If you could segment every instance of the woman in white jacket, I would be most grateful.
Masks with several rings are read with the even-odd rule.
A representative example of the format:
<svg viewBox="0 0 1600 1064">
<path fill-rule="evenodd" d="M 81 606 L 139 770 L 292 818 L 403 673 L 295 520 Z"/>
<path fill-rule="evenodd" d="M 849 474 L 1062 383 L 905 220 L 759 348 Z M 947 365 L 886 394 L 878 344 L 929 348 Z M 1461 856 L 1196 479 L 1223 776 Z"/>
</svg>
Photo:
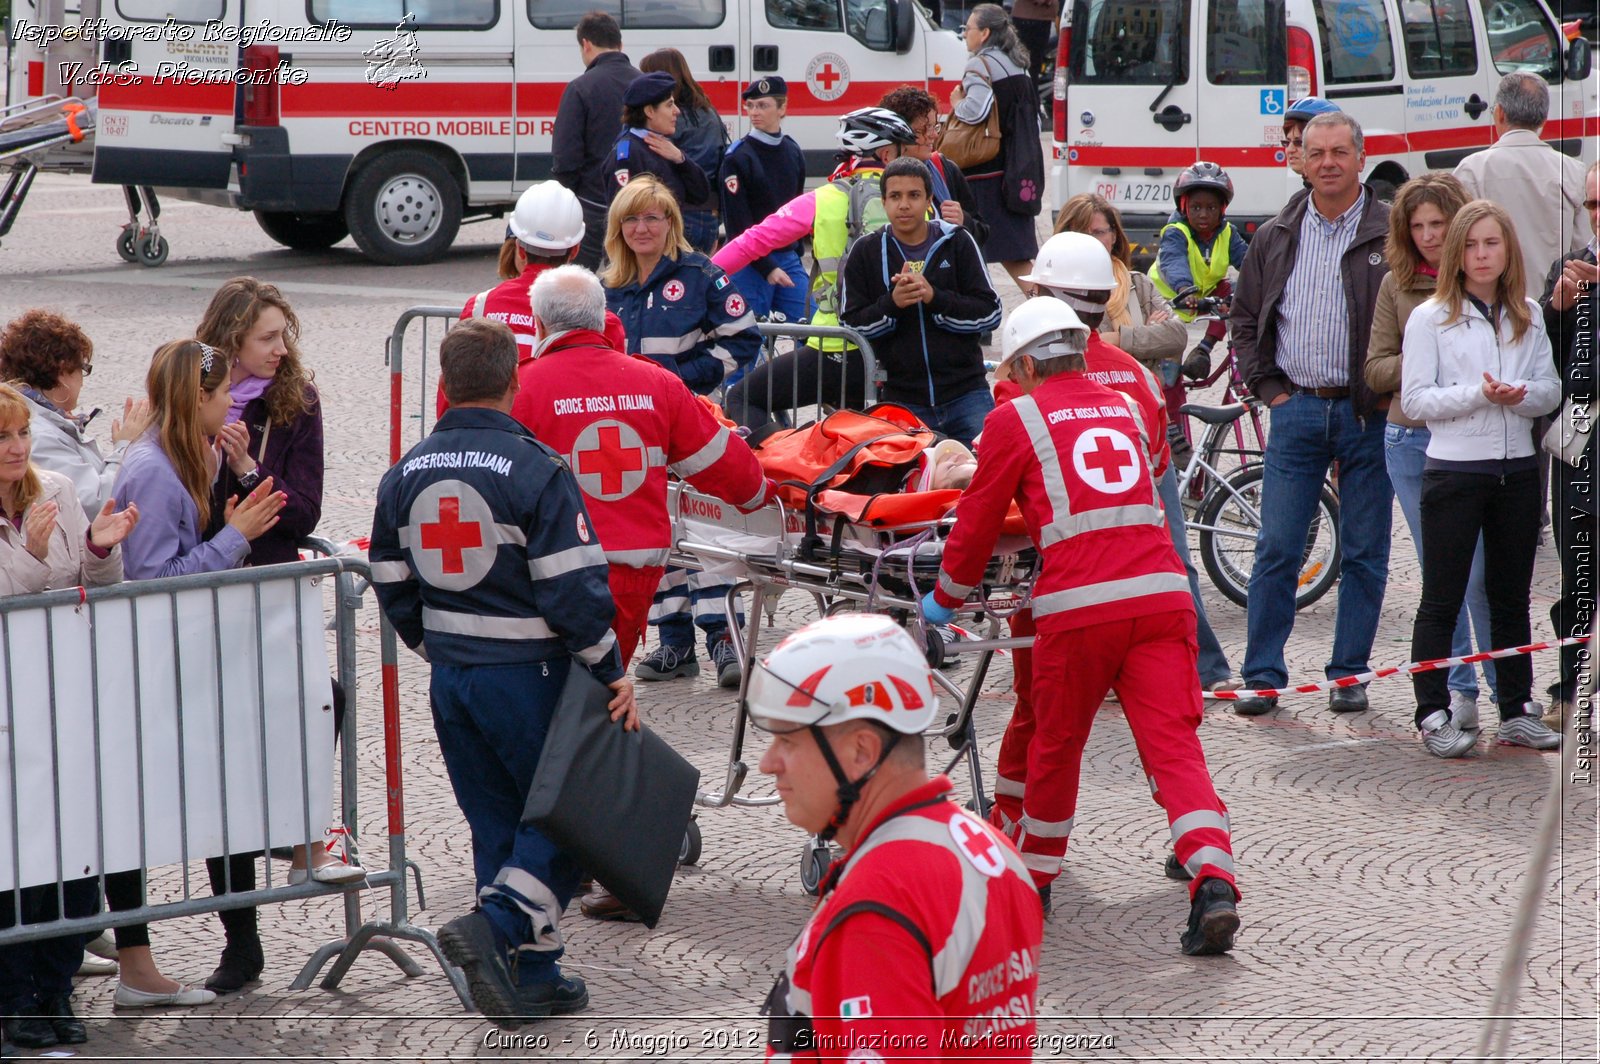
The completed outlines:
<svg viewBox="0 0 1600 1064">
<path fill-rule="evenodd" d="M 1538 535 L 1541 497 L 1532 419 L 1556 409 L 1562 390 L 1539 307 L 1525 296 L 1524 268 L 1514 227 L 1505 210 L 1489 201 L 1475 200 L 1455 215 L 1446 237 L 1435 296 L 1412 312 L 1404 332 L 1401 399 L 1405 415 L 1426 422 L 1430 433 L 1421 494 L 1423 592 L 1414 623 L 1412 655 L 1417 661 L 1448 657 L 1479 533 L 1490 565 L 1484 570 L 1492 640 L 1497 648 L 1530 642 L 1529 597 Z M 1561 739 L 1540 720 L 1541 708 L 1531 700 L 1532 664 L 1525 654 L 1497 662 L 1496 699 L 1501 713 L 1498 742 L 1552 750 Z M 1414 675 L 1415 719 L 1429 754 L 1457 758 L 1472 749 L 1476 737 L 1452 722 L 1446 672 L 1435 670 Z"/>
</svg>

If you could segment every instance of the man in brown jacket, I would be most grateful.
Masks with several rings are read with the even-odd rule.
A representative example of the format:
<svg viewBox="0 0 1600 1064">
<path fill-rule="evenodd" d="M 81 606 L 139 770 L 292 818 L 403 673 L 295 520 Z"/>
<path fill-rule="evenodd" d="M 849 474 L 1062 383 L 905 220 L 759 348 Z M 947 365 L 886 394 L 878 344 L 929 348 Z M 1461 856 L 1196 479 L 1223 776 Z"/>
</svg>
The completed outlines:
<svg viewBox="0 0 1600 1064">
<path fill-rule="evenodd" d="M 1304 170 L 1312 191 L 1296 199 L 1257 232 L 1236 287 L 1231 323 L 1240 370 L 1250 390 L 1271 408 L 1262 487 L 1262 522 L 1248 593 L 1247 649 L 1242 672 L 1247 688 L 1277 688 L 1289 681 L 1283 652 L 1293 625 L 1300 563 L 1325 476 L 1336 459 L 1340 470 L 1342 568 L 1332 654 L 1324 669 L 1329 680 L 1366 671 L 1386 585 L 1392 492 L 1383 457 L 1383 420 L 1377 397 L 1362 378 L 1377 291 L 1388 268 L 1384 255 L 1389 208 L 1359 182 L 1365 160 L 1362 128 L 1347 113 L 1317 115 L 1304 129 Z M 1330 708 L 1340 713 L 1367 709 L 1365 688 L 1354 686 L 1331 691 Z M 1250 697 L 1235 702 L 1239 715 L 1261 715 L 1276 708 L 1276 697 Z"/>
</svg>

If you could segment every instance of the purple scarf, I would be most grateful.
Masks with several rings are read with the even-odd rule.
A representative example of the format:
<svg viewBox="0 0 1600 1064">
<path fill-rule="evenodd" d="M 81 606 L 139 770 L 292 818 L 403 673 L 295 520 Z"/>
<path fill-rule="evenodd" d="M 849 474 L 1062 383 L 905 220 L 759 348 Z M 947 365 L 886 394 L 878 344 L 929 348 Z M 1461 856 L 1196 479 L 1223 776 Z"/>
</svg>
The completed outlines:
<svg viewBox="0 0 1600 1064">
<path fill-rule="evenodd" d="M 230 408 L 226 418 L 226 423 L 233 423 L 241 418 L 244 407 L 250 402 L 262 396 L 271 384 L 273 379 L 250 376 L 244 380 L 230 386 Z"/>
</svg>

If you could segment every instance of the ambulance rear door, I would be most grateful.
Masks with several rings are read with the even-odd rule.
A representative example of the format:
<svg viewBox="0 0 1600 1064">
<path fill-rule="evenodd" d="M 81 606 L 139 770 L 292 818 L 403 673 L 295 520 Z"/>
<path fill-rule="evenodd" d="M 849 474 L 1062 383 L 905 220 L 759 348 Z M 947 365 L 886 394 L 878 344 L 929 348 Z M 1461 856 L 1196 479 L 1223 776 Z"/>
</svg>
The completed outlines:
<svg viewBox="0 0 1600 1064">
<path fill-rule="evenodd" d="M 1367 179 L 1388 199 L 1416 168 L 1417 159 L 1407 157 L 1407 83 L 1398 54 L 1400 42 L 1396 41 L 1395 0 L 1311 0 L 1321 61 L 1317 84 L 1318 92 L 1355 118 L 1362 125 L 1367 161 Z M 1290 191 L 1301 187 L 1300 178 L 1289 171 L 1287 179 Z"/>
<path fill-rule="evenodd" d="M 1591 163 L 1596 159 L 1596 89 L 1600 82 L 1593 76 L 1576 79 L 1570 78 L 1567 50 L 1569 46 L 1556 19 L 1536 0 L 1498 0 L 1486 5 L 1484 27 L 1492 81 L 1496 87 L 1500 77 L 1516 71 L 1536 74 L 1549 84 L 1550 99 L 1549 118 L 1540 135 L 1562 152 Z"/>
<path fill-rule="evenodd" d="M 1205 29 L 1197 78 L 1201 103 L 1197 116 L 1199 157 L 1224 167 L 1234 184 L 1235 196 L 1229 210 L 1229 218 L 1247 238 L 1261 222 L 1277 213 L 1284 202 L 1282 124 L 1287 92 L 1286 27 L 1283 0 L 1200 0 Z"/>
<path fill-rule="evenodd" d="M 927 77 L 927 35 L 938 31 L 914 0 L 751 0 L 750 65 L 752 79 L 775 73 L 785 78 L 790 92 L 784 130 L 801 144 L 811 176 L 825 176 L 834 169 L 839 116 L 861 107 L 875 106 L 886 92 L 903 84 L 923 84 Z M 939 86 L 942 105 L 961 71 L 940 73 L 953 81 Z"/>
<path fill-rule="evenodd" d="M 677 48 L 733 136 L 737 136 L 741 111 L 739 93 L 748 70 L 748 39 L 744 4 L 735 0 L 514 0 L 502 1 L 517 13 L 516 47 L 518 138 L 516 178 L 519 188 L 550 177 L 554 121 L 563 90 L 585 70 L 574 33 L 578 20 L 589 11 L 604 11 L 617 20 L 623 36 L 623 50 L 635 66 L 659 47 Z"/>
<path fill-rule="evenodd" d="M 99 80 L 99 110 L 92 180 L 99 183 L 158 186 L 175 189 L 224 190 L 228 186 L 233 147 L 224 141 L 234 132 L 236 86 L 231 78 L 237 62 L 236 30 L 241 21 L 243 0 L 106 0 L 101 12 L 112 28 L 100 45 L 100 62 L 91 75 Z"/>
<path fill-rule="evenodd" d="M 1450 170 L 1468 155 L 1489 145 L 1493 137 L 1492 103 L 1498 78 L 1487 55 L 1481 54 L 1478 34 L 1484 11 L 1478 0 L 1398 0 L 1405 66 L 1405 134 L 1410 176 L 1428 170 Z M 1383 153 L 1388 144 L 1368 142 L 1368 153 Z"/>
<path fill-rule="evenodd" d="M 1073 0 L 1067 76 L 1065 168 L 1057 167 L 1057 203 L 1080 193 L 1099 193 L 1117 207 L 1132 241 L 1153 252 L 1155 237 L 1173 210 L 1173 184 L 1177 174 L 1200 158 L 1202 64 L 1197 61 L 1197 18 L 1204 17 L 1205 0 Z M 1058 187 L 1064 172 L 1066 188 Z"/>
</svg>

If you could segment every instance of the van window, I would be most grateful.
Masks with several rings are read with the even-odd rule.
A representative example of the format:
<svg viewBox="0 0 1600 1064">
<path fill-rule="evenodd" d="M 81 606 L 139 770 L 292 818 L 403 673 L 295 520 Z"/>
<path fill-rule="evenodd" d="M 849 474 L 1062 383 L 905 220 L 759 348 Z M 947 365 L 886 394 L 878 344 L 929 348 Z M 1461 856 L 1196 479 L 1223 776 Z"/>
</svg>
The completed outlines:
<svg viewBox="0 0 1600 1064">
<path fill-rule="evenodd" d="M 721 25 L 725 16 L 725 0 L 598 0 L 528 0 L 528 16 L 534 26 L 543 29 L 572 29 L 583 15 L 591 11 L 602 11 L 614 16 L 622 30 L 645 29 L 713 28 Z"/>
<path fill-rule="evenodd" d="M 1212 84 L 1246 85 L 1281 85 L 1287 78 L 1285 15 L 1282 0 L 1210 0 L 1208 11 L 1207 54 L 1207 76 Z"/>
<path fill-rule="evenodd" d="M 413 29 L 481 29 L 493 26 L 499 17 L 497 0 L 308 0 L 309 20 L 317 24 L 335 21 L 342 25 L 394 28 L 405 18 L 411 17 Z"/>
<path fill-rule="evenodd" d="M 1081 84 L 1184 84 L 1189 78 L 1189 0 L 1074 0 L 1072 27 L 1086 27 L 1086 32 L 1072 34 L 1069 59 L 1070 81 Z"/>
<path fill-rule="evenodd" d="M 1408 74 L 1413 78 L 1447 75 L 1467 75 L 1477 72 L 1477 57 L 1469 0 L 1401 0 Z"/>
<path fill-rule="evenodd" d="M 225 0 L 117 0 L 116 9 L 122 19 L 131 22 L 165 22 L 169 16 L 177 22 L 198 24 L 223 18 L 225 11 Z"/>
<path fill-rule="evenodd" d="M 1393 80 L 1395 73 L 1394 53 L 1387 15 L 1381 0 L 1313 0 L 1322 46 L 1324 80 L 1330 85 Z"/>
<path fill-rule="evenodd" d="M 843 25 L 839 8 L 838 0 L 766 0 L 766 14 L 769 25 L 779 28 L 832 31 L 841 31 Z"/>
<path fill-rule="evenodd" d="M 1490 57 L 1498 73 L 1529 72 L 1539 75 L 1549 82 L 1557 82 L 1562 74 L 1560 58 L 1561 52 L 1553 29 L 1545 20 L 1540 9 L 1530 0 L 1497 0 L 1486 12 L 1486 26 Z"/>
</svg>

